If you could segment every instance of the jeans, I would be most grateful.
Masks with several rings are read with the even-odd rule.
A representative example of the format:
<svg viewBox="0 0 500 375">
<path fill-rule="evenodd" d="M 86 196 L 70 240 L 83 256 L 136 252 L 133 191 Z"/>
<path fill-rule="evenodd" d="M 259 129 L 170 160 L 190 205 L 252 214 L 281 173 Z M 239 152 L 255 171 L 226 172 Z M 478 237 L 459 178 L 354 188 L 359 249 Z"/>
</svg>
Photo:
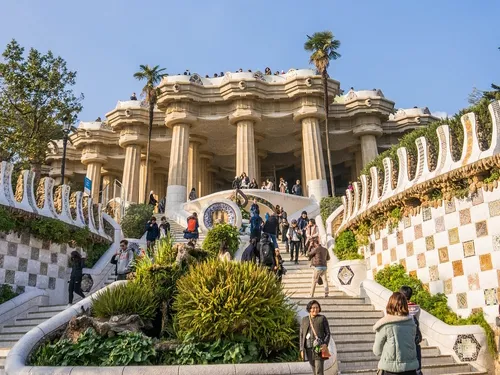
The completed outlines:
<svg viewBox="0 0 500 375">
<path fill-rule="evenodd" d="M 272 241 L 274 245 L 275 249 L 278 248 L 277 237 L 276 239 L 276 234 L 274 234 L 268 233 L 268 234 Z"/>
<path fill-rule="evenodd" d="M 73 277 L 71 277 L 69 283 L 69 287 L 68 292 L 69 290 L 69 304 L 72 304 L 73 300 L 73 293 L 75 293 L 80 296 L 80 297 L 85 298 L 85 296 L 82 291 L 81 288 L 81 279 L 78 279 L 78 280 Z"/>
<path fill-rule="evenodd" d="M 314 375 L 324 375 L 324 359 L 319 358 L 315 360 L 315 356 L 311 348 L 305 348 L 306 352 L 309 364 L 310 364 Z"/>
<path fill-rule="evenodd" d="M 327 277 L 327 271 L 326 269 L 322 269 L 314 268 L 313 276 L 312 280 L 311 297 L 312 298 L 314 297 L 315 289 L 317 283 L 320 277 L 322 278 L 324 287 L 325 297 L 329 294 L 328 280 Z"/>
<path fill-rule="evenodd" d="M 298 261 L 298 258 L 300 246 L 300 241 L 290 241 L 290 260 L 293 261 Z"/>
<path fill-rule="evenodd" d="M 422 361 L 421 347 L 420 344 L 417 344 L 416 347 L 417 354 L 417 358 L 419 365 L 418 369 L 417 369 L 417 373 L 419 373 L 418 371 L 421 371 Z"/>
</svg>

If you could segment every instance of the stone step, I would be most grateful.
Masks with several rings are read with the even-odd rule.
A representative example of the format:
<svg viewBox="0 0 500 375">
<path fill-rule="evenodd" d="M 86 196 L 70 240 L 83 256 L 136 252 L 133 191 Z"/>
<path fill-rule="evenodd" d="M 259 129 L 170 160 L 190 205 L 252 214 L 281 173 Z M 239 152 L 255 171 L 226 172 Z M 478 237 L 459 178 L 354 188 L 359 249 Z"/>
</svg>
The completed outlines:
<svg viewBox="0 0 500 375">
<path fill-rule="evenodd" d="M 362 350 L 356 349 L 351 351 L 343 350 L 339 355 L 339 360 L 341 361 L 345 360 L 366 359 L 374 358 L 375 357 L 371 349 L 367 350 Z M 433 357 L 438 356 L 441 354 L 438 347 L 422 347 L 422 357 Z"/>
<path fill-rule="evenodd" d="M 325 291 L 316 289 L 314 298 L 311 298 L 310 293 L 310 289 L 306 291 L 306 290 L 295 291 L 295 289 L 289 289 L 285 288 L 283 289 L 289 293 L 287 294 L 290 294 L 292 299 L 301 299 L 308 298 L 317 300 L 321 303 L 320 298 L 325 298 L 324 296 L 324 292 Z M 330 291 L 329 293 L 329 297 L 325 297 L 328 298 L 333 298 L 345 296 L 346 295 L 342 292 L 338 291 Z"/>
<path fill-rule="evenodd" d="M 380 319 L 377 317 L 365 317 L 365 316 L 354 318 L 350 316 L 346 316 L 342 317 L 338 317 L 333 320 L 329 320 L 330 327 L 333 325 L 338 326 L 342 326 L 342 325 L 346 326 L 351 325 L 369 325 L 373 327 L 373 325 Z"/>
<path fill-rule="evenodd" d="M 0 349 L 10 349 L 16 344 L 18 340 L 0 340 Z"/>
<path fill-rule="evenodd" d="M 46 312 L 51 311 L 56 312 L 60 312 L 66 309 L 66 305 L 53 305 L 51 306 L 39 306 L 38 309 L 40 311 Z"/>
<path fill-rule="evenodd" d="M 30 325 L 24 324 L 26 325 L 9 325 L 3 326 L 0 333 L 26 333 L 37 325 L 34 325 L 36 324 Z"/>
<path fill-rule="evenodd" d="M 365 332 L 361 331 L 352 331 L 347 335 L 344 333 L 338 334 L 334 334 L 332 335 L 335 342 L 338 343 L 357 341 L 370 341 L 373 343 L 375 339 L 375 333 L 372 331 Z"/>
<path fill-rule="evenodd" d="M 330 329 L 331 333 L 335 335 L 339 335 L 348 333 L 353 332 L 373 332 L 373 325 L 369 324 L 342 324 L 334 325 L 330 324 Z"/>
<path fill-rule="evenodd" d="M 5 363 L 6 357 L 0 357 L 0 369 L 4 369 L 5 365 Z"/>
<path fill-rule="evenodd" d="M 332 298 L 325 299 L 320 302 L 322 307 L 322 308 L 326 308 L 326 306 L 335 305 L 353 305 L 364 304 L 365 302 L 364 298 L 359 298 L 351 297 L 347 295 L 343 296 L 340 296 Z M 305 306 L 309 303 L 310 299 L 304 299 L 300 300 L 296 300 L 295 303 L 296 303 L 300 306 Z"/>
<path fill-rule="evenodd" d="M 377 368 L 379 359 L 372 354 L 372 358 L 342 359 L 340 365 L 340 370 L 343 372 L 348 372 L 354 369 L 366 369 Z M 455 364 L 453 357 L 448 355 L 437 355 L 439 356 L 428 357 L 422 358 L 422 366 L 433 365 L 438 365 Z"/>
<path fill-rule="evenodd" d="M 32 319 L 32 318 L 36 319 L 41 318 L 48 319 L 52 317 L 58 313 L 59 312 L 49 311 L 40 311 L 38 312 L 29 312 L 27 315 L 27 319 Z"/>
<path fill-rule="evenodd" d="M 444 364 L 425 366 L 422 367 L 422 373 L 426 375 L 463 375 L 467 374 L 482 375 L 486 375 L 488 372 L 475 372 L 469 364 L 463 363 L 465 364 Z M 359 374 L 368 375 L 376 375 L 377 371 L 376 366 L 375 368 L 369 369 L 351 370 L 346 372 L 342 371 L 342 375 L 355 375 Z"/>
<path fill-rule="evenodd" d="M 20 332 L 16 333 L 8 332 L 4 332 L 0 333 L 0 342 L 3 341 L 16 341 L 20 339 L 26 332 Z"/>
<path fill-rule="evenodd" d="M 383 313 L 380 311 L 361 311 L 352 310 L 348 311 L 322 311 L 322 315 L 323 315 L 329 319 L 336 318 L 344 318 L 352 320 L 352 319 L 373 318 L 379 318 L 379 319 L 383 317 Z"/>
<path fill-rule="evenodd" d="M 14 324 L 17 325 L 35 325 L 35 326 L 40 324 L 47 320 L 49 318 L 43 317 L 38 317 L 36 318 L 31 317 L 27 318 L 17 318 Z"/>
<path fill-rule="evenodd" d="M 374 311 L 375 308 L 371 305 L 363 304 L 332 304 L 330 305 L 326 305 L 322 306 L 322 312 L 333 311 L 331 312 L 340 311 Z"/>
</svg>

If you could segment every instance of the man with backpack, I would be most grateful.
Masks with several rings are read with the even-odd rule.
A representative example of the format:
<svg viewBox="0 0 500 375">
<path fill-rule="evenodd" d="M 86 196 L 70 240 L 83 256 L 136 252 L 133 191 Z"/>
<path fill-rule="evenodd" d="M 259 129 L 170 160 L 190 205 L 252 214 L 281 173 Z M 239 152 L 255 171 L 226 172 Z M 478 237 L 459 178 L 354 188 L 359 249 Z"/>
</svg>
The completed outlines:
<svg viewBox="0 0 500 375">
<path fill-rule="evenodd" d="M 268 268 L 269 271 L 274 272 L 276 265 L 275 252 L 275 248 L 272 242 L 271 242 L 267 233 L 262 233 L 261 240 L 257 245 L 257 249 L 259 258 L 259 265 Z"/>
<path fill-rule="evenodd" d="M 309 223 L 309 219 L 306 211 L 302 211 L 301 215 L 297 222 L 297 224 L 299 228 L 302 232 L 301 246 L 301 250 L 300 250 L 303 255 L 306 255 L 306 229 Z"/>
<path fill-rule="evenodd" d="M 129 244 L 127 240 L 120 240 L 120 247 L 115 257 L 117 266 L 116 270 L 117 276 L 117 280 L 127 280 L 127 274 L 131 272 L 131 264 L 134 258 L 134 251 L 128 246 Z"/>
<path fill-rule="evenodd" d="M 417 354 L 417 358 L 419 365 L 417 371 L 417 375 L 422 375 L 421 366 L 422 359 L 421 352 L 421 348 L 420 344 L 422 340 L 422 335 L 419 326 L 419 319 L 421 310 L 420 306 L 412 302 L 410 302 L 413 292 L 412 288 L 408 286 L 402 286 L 399 291 L 401 293 L 406 297 L 408 303 L 409 313 L 413 319 L 416 325 L 416 329 L 415 342 Z"/>
</svg>

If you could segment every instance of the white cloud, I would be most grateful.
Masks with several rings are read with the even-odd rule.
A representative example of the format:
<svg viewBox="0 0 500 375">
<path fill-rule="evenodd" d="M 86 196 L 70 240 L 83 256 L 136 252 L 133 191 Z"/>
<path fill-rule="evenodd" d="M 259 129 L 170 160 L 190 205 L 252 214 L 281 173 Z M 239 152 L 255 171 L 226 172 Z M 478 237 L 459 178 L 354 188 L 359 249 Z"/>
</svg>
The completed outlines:
<svg viewBox="0 0 500 375">
<path fill-rule="evenodd" d="M 442 111 L 434 111 L 436 112 L 431 112 L 432 115 L 439 118 L 444 119 L 448 117 L 448 114 L 446 112 Z"/>
</svg>

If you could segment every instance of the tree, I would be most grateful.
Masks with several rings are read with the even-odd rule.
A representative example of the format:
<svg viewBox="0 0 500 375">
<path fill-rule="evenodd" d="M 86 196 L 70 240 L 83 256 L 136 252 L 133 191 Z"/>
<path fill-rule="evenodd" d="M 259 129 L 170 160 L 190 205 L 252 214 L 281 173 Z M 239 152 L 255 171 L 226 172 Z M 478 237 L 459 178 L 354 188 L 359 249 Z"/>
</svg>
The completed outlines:
<svg viewBox="0 0 500 375">
<path fill-rule="evenodd" d="M 77 73 L 68 69 L 65 60 L 60 57 L 55 57 L 50 50 L 45 55 L 33 48 L 24 56 L 24 48 L 20 46 L 16 40 L 12 40 L 7 46 L 2 55 L 4 61 L 0 63 L 0 160 L 13 161 L 22 164 L 24 168 L 29 164 L 37 173 L 45 159 L 49 141 L 62 138 L 62 124 L 66 121 L 75 122 L 78 114 L 82 109 L 83 94 L 74 96 L 72 89 L 76 82 Z"/>
<path fill-rule="evenodd" d="M 156 86 L 166 74 L 162 73 L 166 68 L 160 68 L 159 65 L 152 67 L 148 65 L 140 65 L 140 70 L 134 74 L 134 77 L 140 81 L 146 80 L 146 85 L 143 87 L 142 92 L 145 97 L 146 102 L 149 104 L 149 129 L 147 145 L 146 160 L 146 169 L 145 184 L 146 188 L 145 195 L 145 203 L 147 203 L 148 196 L 147 185 L 148 187 L 149 173 L 150 147 L 154 115 L 154 108 L 157 101 L 159 90 Z"/>
<path fill-rule="evenodd" d="M 326 141 L 328 165 L 330 177 L 330 181 L 333 197 L 335 194 L 334 185 L 334 181 L 329 140 L 328 111 L 329 111 L 328 88 L 328 78 L 329 76 L 327 71 L 331 60 L 336 60 L 342 56 L 336 51 L 340 46 L 340 41 L 335 39 L 333 34 L 331 31 L 315 32 L 312 36 L 307 35 L 307 40 L 304 45 L 304 50 L 311 52 L 309 63 L 314 64 L 317 70 L 321 74 L 324 94 L 325 122 Z"/>
</svg>

